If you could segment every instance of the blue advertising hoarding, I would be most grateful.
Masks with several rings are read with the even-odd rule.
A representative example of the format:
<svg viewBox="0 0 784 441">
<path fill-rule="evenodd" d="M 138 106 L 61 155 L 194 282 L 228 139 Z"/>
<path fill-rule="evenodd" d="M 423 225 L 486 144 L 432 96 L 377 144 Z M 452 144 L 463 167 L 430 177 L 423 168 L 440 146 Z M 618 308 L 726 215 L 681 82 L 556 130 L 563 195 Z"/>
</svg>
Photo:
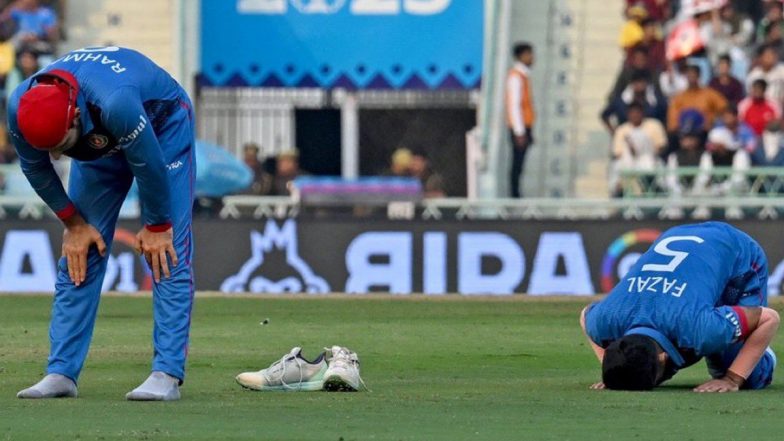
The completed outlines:
<svg viewBox="0 0 784 441">
<path fill-rule="evenodd" d="M 483 0 L 201 0 L 201 65 L 199 81 L 202 86 L 225 87 L 306 87 L 360 89 L 478 89 L 481 76 L 483 29 Z"/>
</svg>

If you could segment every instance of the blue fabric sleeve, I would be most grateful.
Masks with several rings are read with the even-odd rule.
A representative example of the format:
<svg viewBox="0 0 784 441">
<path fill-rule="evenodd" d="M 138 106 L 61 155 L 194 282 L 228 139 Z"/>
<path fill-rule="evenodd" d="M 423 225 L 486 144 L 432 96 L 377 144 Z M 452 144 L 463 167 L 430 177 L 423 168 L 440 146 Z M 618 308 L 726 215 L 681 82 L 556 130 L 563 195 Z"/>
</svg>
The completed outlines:
<svg viewBox="0 0 784 441">
<path fill-rule="evenodd" d="M 131 86 L 120 88 L 113 92 L 106 102 L 102 116 L 103 123 L 118 140 L 133 174 L 137 181 L 142 208 L 142 219 L 147 226 L 171 224 L 170 191 L 163 152 L 144 109 L 138 90 Z"/>
<path fill-rule="evenodd" d="M 585 314 L 585 323 L 586 333 L 593 342 L 600 346 L 605 347 L 607 343 L 616 340 L 621 337 L 611 322 L 612 318 L 603 313 L 603 309 L 600 301 L 589 306 Z"/>
<path fill-rule="evenodd" d="M 13 143 L 20 161 L 21 169 L 35 191 L 50 208 L 58 214 L 72 206 L 71 202 L 64 189 L 61 181 L 55 171 L 50 159 L 48 152 L 36 150 L 23 139 L 18 128 L 16 119 L 19 97 L 16 92 L 9 101 L 8 108 L 7 121 L 10 134 L 10 138 Z"/>
<path fill-rule="evenodd" d="M 748 331 L 745 315 L 736 307 L 722 306 L 717 308 L 709 309 L 699 313 L 695 318 L 693 329 L 694 335 L 692 335 L 694 348 L 698 355 L 705 356 L 721 353 L 735 343 L 745 338 Z"/>
</svg>

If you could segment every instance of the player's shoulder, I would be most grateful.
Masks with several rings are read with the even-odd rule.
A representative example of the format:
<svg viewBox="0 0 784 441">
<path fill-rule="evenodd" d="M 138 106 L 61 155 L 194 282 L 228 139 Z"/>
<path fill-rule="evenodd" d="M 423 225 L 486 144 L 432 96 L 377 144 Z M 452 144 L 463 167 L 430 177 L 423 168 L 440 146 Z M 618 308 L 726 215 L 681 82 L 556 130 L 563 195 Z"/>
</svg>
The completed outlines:
<svg viewBox="0 0 784 441">
<path fill-rule="evenodd" d="M 700 223 L 679 225 L 668 229 L 662 236 L 662 238 L 673 236 L 695 236 L 702 239 L 723 240 L 741 237 L 746 238 L 750 237 L 747 234 L 733 226 L 724 222 L 714 221 Z"/>
</svg>

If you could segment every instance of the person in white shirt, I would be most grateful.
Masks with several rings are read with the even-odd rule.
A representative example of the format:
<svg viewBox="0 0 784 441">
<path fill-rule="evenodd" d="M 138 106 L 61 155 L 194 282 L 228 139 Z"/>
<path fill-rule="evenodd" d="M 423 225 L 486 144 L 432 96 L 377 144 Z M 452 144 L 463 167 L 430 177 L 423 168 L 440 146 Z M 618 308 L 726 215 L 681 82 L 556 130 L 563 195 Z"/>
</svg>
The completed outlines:
<svg viewBox="0 0 784 441">
<path fill-rule="evenodd" d="M 510 172 L 510 178 L 511 196 L 515 198 L 521 197 L 520 181 L 524 166 L 525 157 L 528 150 L 534 142 L 533 127 L 536 118 L 532 93 L 532 87 L 530 75 L 530 70 L 534 62 L 534 49 L 529 43 L 517 43 L 513 49 L 514 63 L 508 74 L 506 88 L 506 101 L 507 121 L 512 147 L 512 164 Z"/>
<path fill-rule="evenodd" d="M 752 85 L 757 79 L 764 79 L 767 83 L 766 97 L 774 101 L 780 105 L 784 102 L 784 63 L 780 63 L 778 54 L 775 48 L 769 45 L 763 45 L 758 49 L 757 60 L 757 65 L 749 74 L 746 79 L 747 93 L 750 93 Z"/>
<path fill-rule="evenodd" d="M 660 164 L 659 156 L 666 146 L 668 141 L 666 132 L 661 122 L 654 118 L 645 118 L 643 105 L 633 101 L 627 108 L 627 115 L 628 121 L 617 128 L 613 137 L 613 155 L 615 159 L 610 179 L 610 188 L 616 196 L 621 192 L 619 176 L 623 171 L 646 172 L 654 172 Z M 639 176 L 639 182 L 644 188 L 654 184 L 654 175 L 645 176 Z"/>
</svg>

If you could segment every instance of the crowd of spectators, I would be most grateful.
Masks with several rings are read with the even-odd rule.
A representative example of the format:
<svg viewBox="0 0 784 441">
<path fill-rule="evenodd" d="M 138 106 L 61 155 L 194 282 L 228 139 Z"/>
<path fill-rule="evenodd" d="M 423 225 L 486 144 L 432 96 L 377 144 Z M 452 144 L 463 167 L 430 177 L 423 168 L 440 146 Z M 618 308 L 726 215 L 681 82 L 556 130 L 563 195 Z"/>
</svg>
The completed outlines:
<svg viewBox="0 0 784 441">
<path fill-rule="evenodd" d="M 9 96 L 19 84 L 54 59 L 61 32 L 57 11 L 63 11 L 63 0 L 8 0 L 0 2 L 0 164 L 15 162 L 16 155 L 8 137 L 6 125 L 6 106 Z"/>
<path fill-rule="evenodd" d="M 610 92 L 601 119 L 612 136 L 613 163 L 610 184 L 612 194 L 618 197 L 628 190 L 623 173 L 626 169 L 639 172 L 637 183 L 672 195 L 691 194 L 724 195 L 743 191 L 748 185 L 747 175 L 751 167 L 784 167 L 784 140 L 781 136 L 784 99 L 784 5 L 781 0 L 627 0 L 625 10 L 627 20 L 620 33 L 619 43 L 626 54 L 617 79 Z M 680 167 L 698 167 L 699 174 L 678 173 Z M 718 166 L 731 167 L 732 173 L 710 173 Z"/>
</svg>

